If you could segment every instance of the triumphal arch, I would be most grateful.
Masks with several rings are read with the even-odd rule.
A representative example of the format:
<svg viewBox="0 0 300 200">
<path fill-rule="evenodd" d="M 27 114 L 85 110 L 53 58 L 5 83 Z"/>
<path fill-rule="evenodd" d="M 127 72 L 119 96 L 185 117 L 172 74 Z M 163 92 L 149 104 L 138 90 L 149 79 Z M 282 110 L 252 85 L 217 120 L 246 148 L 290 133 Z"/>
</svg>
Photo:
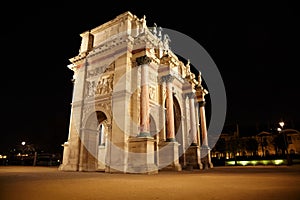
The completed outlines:
<svg viewBox="0 0 300 200">
<path fill-rule="evenodd" d="M 81 34 L 82 41 L 78 55 L 70 59 L 71 64 L 67 66 L 74 71 L 73 81 L 74 85 L 68 139 L 64 144 L 63 161 L 58 169 L 66 171 L 95 171 L 133 173 L 157 173 L 161 170 L 169 170 L 180 171 L 186 169 L 201 169 L 212 166 L 208 144 L 205 111 L 205 101 L 204 96 L 209 92 L 202 87 L 201 72 L 193 72 L 189 58 L 182 62 L 170 47 L 171 38 L 163 32 L 163 29 L 155 24 L 151 27 L 147 25 L 145 16 L 139 18 L 128 11 L 107 22 Z"/>
</svg>

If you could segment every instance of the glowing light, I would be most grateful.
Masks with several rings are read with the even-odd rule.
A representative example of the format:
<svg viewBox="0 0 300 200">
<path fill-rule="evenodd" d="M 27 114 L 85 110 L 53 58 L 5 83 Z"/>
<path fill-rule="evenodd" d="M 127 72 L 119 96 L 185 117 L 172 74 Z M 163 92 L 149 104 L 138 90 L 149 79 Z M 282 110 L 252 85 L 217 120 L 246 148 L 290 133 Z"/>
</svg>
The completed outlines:
<svg viewBox="0 0 300 200">
<path fill-rule="evenodd" d="M 251 164 L 255 166 L 256 165 L 262 164 L 264 165 L 268 165 L 272 164 L 276 165 L 280 165 L 284 163 L 284 160 L 280 159 L 275 159 L 277 160 L 249 160 L 237 161 L 237 164 L 240 165 L 245 166 Z M 235 165 L 235 161 L 226 161 L 226 165 Z"/>
<path fill-rule="evenodd" d="M 282 121 L 278 123 L 280 124 L 279 125 L 283 128 L 284 124 L 284 122 Z"/>
<path fill-rule="evenodd" d="M 226 164 L 229 165 L 235 165 L 235 161 L 227 161 Z"/>
<path fill-rule="evenodd" d="M 280 165 L 283 164 L 284 161 L 282 160 L 277 159 L 279 160 L 275 160 L 272 162 L 276 165 Z"/>
<path fill-rule="evenodd" d="M 244 166 L 245 166 L 250 162 L 248 161 L 238 161 L 238 163 Z"/>
<path fill-rule="evenodd" d="M 249 162 L 253 165 L 255 165 L 259 162 L 257 160 L 253 160 Z"/>
<path fill-rule="evenodd" d="M 268 160 L 262 160 L 262 163 L 265 165 L 267 165 L 271 162 Z"/>
<path fill-rule="evenodd" d="M 23 142 L 20 143 L 24 146 L 26 143 L 24 140 Z"/>
</svg>

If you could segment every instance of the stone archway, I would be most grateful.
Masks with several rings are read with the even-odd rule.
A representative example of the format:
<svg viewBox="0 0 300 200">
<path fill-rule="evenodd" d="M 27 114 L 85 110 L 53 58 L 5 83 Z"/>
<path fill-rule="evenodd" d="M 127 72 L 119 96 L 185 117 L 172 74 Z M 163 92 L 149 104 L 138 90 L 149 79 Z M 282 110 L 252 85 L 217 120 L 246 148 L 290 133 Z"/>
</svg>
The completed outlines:
<svg viewBox="0 0 300 200">
<path fill-rule="evenodd" d="M 97 153 L 97 171 L 105 171 L 106 167 L 107 144 L 107 140 L 109 132 L 109 126 L 107 118 L 104 112 L 100 111 L 96 111 L 97 115 L 98 125 L 97 129 L 98 133 L 97 140 L 98 141 L 97 146 L 98 146 Z"/>
<path fill-rule="evenodd" d="M 82 127 L 82 132 L 81 139 L 82 143 L 80 153 L 80 171 L 92 171 L 105 169 L 105 165 L 106 149 L 105 142 L 101 141 L 101 139 L 107 138 L 108 130 L 108 125 L 107 123 L 108 119 L 105 113 L 101 111 L 95 111 L 90 114 L 85 123 L 84 129 Z M 104 135 L 106 131 L 106 137 L 101 136 L 101 130 Z"/>
</svg>

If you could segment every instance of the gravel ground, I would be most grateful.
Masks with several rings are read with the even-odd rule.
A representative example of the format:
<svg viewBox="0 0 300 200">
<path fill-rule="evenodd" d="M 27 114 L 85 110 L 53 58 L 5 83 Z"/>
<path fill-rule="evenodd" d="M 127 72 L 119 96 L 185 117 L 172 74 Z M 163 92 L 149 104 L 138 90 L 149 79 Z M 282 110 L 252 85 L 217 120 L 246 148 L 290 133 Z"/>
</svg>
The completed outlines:
<svg viewBox="0 0 300 200">
<path fill-rule="evenodd" d="M 124 200 L 131 199 L 143 199 L 141 200 L 154 199 L 170 200 L 177 199 L 200 199 L 211 200 L 209 199 L 236 200 L 238 199 L 245 200 L 261 199 L 284 200 L 300 200 L 300 165 L 294 165 L 290 166 L 264 166 L 216 167 L 212 169 L 176 172 L 160 172 L 154 175 L 134 174 L 110 174 L 99 172 L 63 172 L 54 167 L 7 166 L 0 166 L 0 200 L 49 200 L 47 199 L 56 200 L 64 199 L 69 200 L 120 199 Z"/>
</svg>

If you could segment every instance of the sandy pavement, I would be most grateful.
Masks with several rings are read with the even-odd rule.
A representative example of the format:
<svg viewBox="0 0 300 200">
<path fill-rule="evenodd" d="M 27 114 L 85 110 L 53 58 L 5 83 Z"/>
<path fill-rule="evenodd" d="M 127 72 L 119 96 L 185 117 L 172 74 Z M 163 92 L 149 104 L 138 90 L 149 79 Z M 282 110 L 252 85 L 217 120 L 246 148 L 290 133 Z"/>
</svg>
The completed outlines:
<svg viewBox="0 0 300 200">
<path fill-rule="evenodd" d="M 274 166 L 216 167 L 212 169 L 176 172 L 160 172 L 154 175 L 134 174 L 110 174 L 99 172 L 63 172 L 54 167 L 7 166 L 0 166 L 0 200 L 59 200 L 63 199 L 70 200 L 123 199 L 121 200 L 134 199 L 139 199 L 144 200 L 151 199 L 172 200 L 193 199 L 198 200 L 203 199 L 208 200 L 212 199 L 233 200 L 239 199 L 244 200 L 261 200 L 259 199 L 285 200 L 300 199 L 300 165 L 295 165 L 291 166 Z"/>
</svg>

